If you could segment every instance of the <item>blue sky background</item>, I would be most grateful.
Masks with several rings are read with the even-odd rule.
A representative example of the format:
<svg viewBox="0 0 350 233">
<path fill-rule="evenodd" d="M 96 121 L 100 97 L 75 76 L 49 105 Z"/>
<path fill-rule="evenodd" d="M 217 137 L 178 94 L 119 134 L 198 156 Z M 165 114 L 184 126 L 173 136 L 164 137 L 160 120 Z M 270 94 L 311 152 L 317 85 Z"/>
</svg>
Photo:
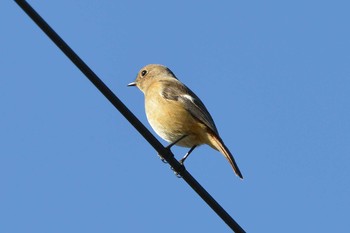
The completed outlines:
<svg viewBox="0 0 350 233">
<path fill-rule="evenodd" d="M 127 88 L 126 84 L 134 80 L 139 69 L 148 63 L 161 63 L 171 68 L 176 75 L 200 97 L 211 113 L 222 137 L 235 156 L 245 178 L 243 182 L 235 176 L 225 158 L 207 146 L 197 148 L 187 161 L 187 168 L 196 178 L 247 232 L 348 232 L 350 227 L 350 109 L 350 3 L 346 1 L 219 1 L 76 1 L 29 1 L 32 5 L 133 112 L 150 128 L 145 118 L 142 93 L 135 88 Z M 45 35 L 13 1 L 0 1 L 0 42 L 0 106 L 0 233 L 107 232 L 230 232 L 229 228 L 194 192 L 184 181 L 175 177 L 169 166 L 161 162 L 152 148 Z M 173 152 L 180 158 L 187 152 L 186 148 L 174 148 Z"/>
</svg>

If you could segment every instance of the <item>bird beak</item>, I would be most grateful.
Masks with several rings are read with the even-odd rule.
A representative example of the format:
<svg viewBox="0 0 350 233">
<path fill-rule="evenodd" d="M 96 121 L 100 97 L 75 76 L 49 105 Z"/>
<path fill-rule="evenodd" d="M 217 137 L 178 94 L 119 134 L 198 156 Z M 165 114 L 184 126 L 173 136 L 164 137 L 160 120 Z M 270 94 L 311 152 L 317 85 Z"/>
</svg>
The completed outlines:
<svg viewBox="0 0 350 233">
<path fill-rule="evenodd" d="M 136 82 L 132 82 L 127 85 L 128 87 L 132 86 L 136 86 Z"/>
</svg>

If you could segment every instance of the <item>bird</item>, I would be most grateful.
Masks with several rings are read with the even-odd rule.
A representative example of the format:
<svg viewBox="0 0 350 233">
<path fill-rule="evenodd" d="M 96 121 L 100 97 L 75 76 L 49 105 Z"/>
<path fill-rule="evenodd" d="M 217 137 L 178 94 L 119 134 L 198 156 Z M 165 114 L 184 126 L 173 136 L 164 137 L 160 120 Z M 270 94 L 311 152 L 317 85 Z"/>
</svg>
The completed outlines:
<svg viewBox="0 0 350 233">
<path fill-rule="evenodd" d="M 219 135 L 217 128 L 209 112 L 199 97 L 184 84 L 180 82 L 173 72 L 166 66 L 158 64 L 149 64 L 140 69 L 134 82 L 129 83 L 128 86 L 136 86 L 144 93 L 145 101 L 145 110 L 147 119 L 153 129 L 161 138 L 170 143 L 167 147 L 169 149 L 174 145 L 191 148 L 179 162 L 183 165 L 185 161 L 194 149 L 199 146 L 205 144 L 222 153 L 230 164 L 237 176 L 243 179 L 243 175 L 237 165 L 233 156 Z"/>
</svg>

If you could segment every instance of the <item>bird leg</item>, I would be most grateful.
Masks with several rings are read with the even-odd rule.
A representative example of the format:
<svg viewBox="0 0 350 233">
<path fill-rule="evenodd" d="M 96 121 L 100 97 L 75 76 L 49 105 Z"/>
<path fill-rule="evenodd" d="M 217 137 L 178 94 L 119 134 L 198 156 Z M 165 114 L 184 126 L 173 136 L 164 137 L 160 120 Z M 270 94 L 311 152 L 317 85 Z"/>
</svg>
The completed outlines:
<svg viewBox="0 0 350 233">
<path fill-rule="evenodd" d="M 194 145 L 185 155 L 182 159 L 179 160 L 180 164 L 184 166 L 184 163 L 185 161 L 191 153 L 197 146 L 198 145 Z"/>
<path fill-rule="evenodd" d="M 194 145 L 185 155 L 180 161 L 179 159 L 179 163 L 183 166 L 185 161 L 191 153 L 197 146 L 198 145 Z M 184 135 L 182 136 L 178 139 L 175 141 L 171 143 L 166 147 L 165 148 L 169 150 L 170 150 L 172 146 L 176 144 L 184 138 L 188 136 L 189 135 Z M 160 155 L 158 153 L 158 155 L 163 163 L 167 163 L 165 159 Z M 174 171 L 175 175 L 179 178 L 182 178 L 181 175 Z M 175 170 L 172 167 L 170 168 L 173 170 Z"/>
<path fill-rule="evenodd" d="M 173 142 L 169 144 L 166 148 L 169 149 L 174 145 L 176 144 L 183 139 L 189 135 L 184 135 L 180 137 L 180 138 Z"/>
<path fill-rule="evenodd" d="M 194 146 L 187 152 L 183 158 L 179 160 L 179 162 L 184 168 L 184 162 L 195 148 L 198 146 L 196 145 Z M 175 172 L 173 168 L 171 168 L 174 172 L 174 173 L 178 178 L 182 178 L 182 176 L 176 172 Z"/>
<path fill-rule="evenodd" d="M 189 135 L 184 135 L 182 136 L 178 139 L 175 141 L 171 143 L 167 146 L 165 148 L 169 150 L 171 149 L 171 147 L 180 141 L 184 138 L 188 136 Z M 158 155 L 163 163 L 167 163 L 165 159 L 159 154 Z"/>
</svg>

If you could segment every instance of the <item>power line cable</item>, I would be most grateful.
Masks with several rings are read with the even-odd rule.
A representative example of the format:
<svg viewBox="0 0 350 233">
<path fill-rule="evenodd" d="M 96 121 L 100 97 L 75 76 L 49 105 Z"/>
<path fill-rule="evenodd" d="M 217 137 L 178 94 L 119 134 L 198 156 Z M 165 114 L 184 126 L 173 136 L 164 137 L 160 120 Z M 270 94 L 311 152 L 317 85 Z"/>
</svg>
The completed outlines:
<svg viewBox="0 0 350 233">
<path fill-rule="evenodd" d="M 178 173 L 217 214 L 235 233 L 246 233 L 240 226 L 215 200 L 192 176 L 175 158 L 172 152 L 164 147 L 142 123 L 138 119 L 100 79 L 86 64 L 65 42 L 27 2 L 23 0 L 14 0 L 22 9 L 62 51 L 85 75 L 96 87 L 119 111 L 134 127 L 170 165 L 176 173 Z"/>
</svg>

